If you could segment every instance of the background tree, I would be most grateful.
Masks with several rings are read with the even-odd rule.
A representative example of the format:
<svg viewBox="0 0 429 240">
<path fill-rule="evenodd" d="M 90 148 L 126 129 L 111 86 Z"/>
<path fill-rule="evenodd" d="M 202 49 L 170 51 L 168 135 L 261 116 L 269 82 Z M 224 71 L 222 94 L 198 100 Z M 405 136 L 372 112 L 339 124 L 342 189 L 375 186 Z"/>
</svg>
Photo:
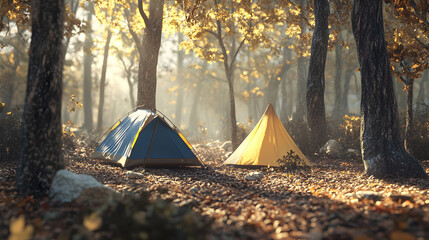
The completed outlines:
<svg viewBox="0 0 429 240">
<path fill-rule="evenodd" d="M 25 23 L 17 23 L 13 28 L 9 28 L 10 33 L 0 38 L 0 43 L 8 47 L 4 48 L 5 53 L 2 53 L 2 65 L 3 73 L 7 74 L 0 79 L 0 84 L 4 91 L 1 91 L 0 94 L 5 104 L 6 111 L 12 111 L 13 108 L 21 108 L 24 95 L 22 92 L 25 92 L 26 76 L 28 57 L 26 50 L 28 49 L 30 37 L 29 32 L 29 24 Z"/>
<path fill-rule="evenodd" d="M 136 105 L 136 101 L 134 93 L 134 88 L 137 83 L 137 75 L 138 69 L 136 65 L 138 62 L 138 50 L 136 49 L 132 39 L 128 37 L 126 33 L 122 33 L 121 36 L 122 44 L 123 44 L 121 48 L 115 47 L 114 51 L 117 57 L 121 63 L 124 73 L 126 79 L 128 84 L 129 90 L 130 107 L 135 109 Z"/>
<path fill-rule="evenodd" d="M 106 2 L 106 6 L 100 7 L 100 5 L 96 5 L 96 15 L 100 22 L 106 20 L 108 21 L 106 41 L 104 46 L 103 63 L 101 73 L 100 83 L 99 90 L 99 104 L 98 111 L 97 126 L 96 130 L 100 133 L 103 129 L 103 117 L 104 109 L 105 93 L 106 77 L 108 58 L 109 56 L 110 44 L 112 36 L 112 23 L 116 17 L 117 13 L 117 8 L 116 3 L 112 2 Z"/>
<path fill-rule="evenodd" d="M 33 0 L 31 12 L 32 30 L 31 43 L 29 53 L 29 62 L 27 87 L 22 126 L 22 149 L 17 168 L 17 187 L 20 193 L 27 195 L 45 195 L 49 189 L 52 180 L 57 170 L 64 168 L 64 162 L 62 152 L 61 136 L 62 132 L 61 117 L 62 71 L 62 62 L 64 14 L 65 4 L 63 0 Z"/>
<path fill-rule="evenodd" d="M 296 15 L 299 20 L 299 34 L 296 51 L 297 57 L 297 92 L 296 109 L 295 113 L 294 118 L 298 120 L 304 120 L 306 113 L 306 86 L 306 75 L 305 77 L 306 69 L 305 65 L 306 63 L 305 58 L 307 55 L 307 46 L 309 45 L 306 41 L 306 30 L 308 26 L 308 20 L 306 17 L 306 12 L 308 5 L 305 0 L 301 0 L 292 7 L 298 9 L 298 15 Z M 292 23 L 291 26 L 295 26 Z"/>
<path fill-rule="evenodd" d="M 30 18 L 30 2 L 26 0 L 1 0 L 0 13 L 0 32 L 9 32 L 10 28 L 10 23 L 13 22 L 17 24 L 25 24 L 29 22 Z M 4 47 L 3 43 L 0 47 Z"/>
<path fill-rule="evenodd" d="M 429 12 L 429 5 L 426 0 L 421 1 L 409 0 L 405 1 L 387 1 L 389 4 L 385 7 L 386 15 L 391 16 L 386 18 L 388 50 L 389 57 L 392 63 L 393 75 L 397 77 L 404 85 L 404 89 L 407 94 L 407 99 L 402 101 L 406 102 L 406 121 L 404 145 L 407 151 L 412 151 L 412 143 L 411 139 L 413 135 L 413 103 L 414 81 L 420 78 L 423 72 L 429 68 L 429 23 L 427 19 Z"/>
<path fill-rule="evenodd" d="M 183 8 L 188 17 L 187 27 L 184 31 L 190 39 L 182 44 L 186 49 L 191 50 L 210 61 L 222 61 L 228 86 L 229 106 L 229 116 L 231 131 L 231 139 L 234 150 L 238 145 L 236 111 L 234 84 L 234 71 L 236 67 L 237 56 L 245 43 L 252 48 L 258 46 L 270 46 L 271 42 L 268 37 L 264 34 L 264 29 L 271 27 L 279 20 L 278 15 L 284 14 L 284 10 L 277 10 L 274 5 L 269 3 L 254 3 L 250 1 L 231 1 L 217 0 L 213 2 L 207 1 L 192 5 L 187 5 Z"/>
<path fill-rule="evenodd" d="M 94 14 L 94 8 L 93 3 L 88 1 L 87 4 L 87 8 L 86 29 L 84 45 L 83 47 L 84 57 L 83 90 L 83 97 L 84 123 L 82 127 L 88 130 L 93 130 L 93 112 L 92 89 L 92 65 L 94 56 L 92 54 L 93 41 L 92 34 L 93 30 L 92 29 L 92 17 Z"/>
<path fill-rule="evenodd" d="M 356 42 L 361 74 L 362 95 L 361 100 L 361 145 L 362 156 L 365 167 L 365 173 L 379 178 L 383 178 L 391 176 L 398 177 L 417 177 L 426 178 L 427 175 L 418 161 L 405 150 L 402 144 L 399 129 L 399 123 L 397 105 L 394 93 L 392 79 L 384 34 L 382 4 L 382 0 L 354 0 L 352 12 L 352 27 Z"/>
<path fill-rule="evenodd" d="M 313 34 L 308 78 L 307 83 L 307 92 L 306 96 L 307 110 L 307 120 L 311 142 L 310 144 L 313 151 L 317 151 L 326 141 L 326 123 L 324 98 L 325 80 L 325 68 L 329 36 L 328 22 L 329 10 L 329 0 L 315 0 L 314 3 L 315 27 Z"/>
<path fill-rule="evenodd" d="M 156 109 L 156 95 L 157 73 L 157 69 L 159 50 L 161 43 L 161 35 L 162 31 L 164 0 L 150 0 L 149 5 L 149 17 L 143 9 L 142 0 L 138 0 L 138 6 L 139 12 L 144 21 L 145 25 L 143 39 L 139 47 L 140 55 L 138 77 L 138 86 L 137 105 L 145 109 L 150 109 L 154 112 Z"/>
</svg>

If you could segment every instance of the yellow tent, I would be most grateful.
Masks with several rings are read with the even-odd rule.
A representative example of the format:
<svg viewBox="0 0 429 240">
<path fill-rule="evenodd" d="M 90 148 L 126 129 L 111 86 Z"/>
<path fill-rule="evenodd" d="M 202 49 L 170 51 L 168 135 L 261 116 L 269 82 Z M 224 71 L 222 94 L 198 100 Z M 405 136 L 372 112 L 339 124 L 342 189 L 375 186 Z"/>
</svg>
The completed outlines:
<svg viewBox="0 0 429 240">
<path fill-rule="evenodd" d="M 266 166 L 280 166 L 276 161 L 284 156 L 292 149 L 308 166 L 312 166 L 308 160 L 299 149 L 294 142 L 283 126 L 280 120 L 276 114 L 271 104 L 269 104 L 263 116 L 253 130 L 235 151 L 224 163 L 227 165 L 243 165 Z"/>
</svg>

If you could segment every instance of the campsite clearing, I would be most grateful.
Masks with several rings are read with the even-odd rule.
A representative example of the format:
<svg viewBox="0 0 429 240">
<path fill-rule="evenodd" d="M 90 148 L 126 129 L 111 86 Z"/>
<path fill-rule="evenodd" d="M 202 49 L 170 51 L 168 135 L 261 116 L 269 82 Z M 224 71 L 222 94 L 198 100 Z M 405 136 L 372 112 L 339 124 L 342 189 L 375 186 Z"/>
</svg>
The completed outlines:
<svg viewBox="0 0 429 240">
<path fill-rule="evenodd" d="M 225 152 L 218 146 L 199 145 L 196 148 L 208 169 L 197 168 L 163 169 L 134 169 L 145 174 L 145 178 L 131 179 L 127 177 L 126 171 L 116 166 L 102 163 L 81 156 L 89 155 L 90 151 L 86 148 L 87 153 L 77 152 L 69 152 L 66 156 L 67 168 L 76 173 L 83 173 L 91 175 L 101 182 L 120 191 L 130 191 L 136 193 L 149 190 L 152 199 L 163 198 L 179 206 L 192 208 L 194 211 L 213 219 L 209 233 L 209 239 L 366 239 L 393 239 L 397 236 L 406 236 L 410 239 L 429 239 L 429 184 L 427 180 L 409 179 L 402 179 L 392 182 L 375 179 L 361 175 L 363 167 L 359 160 L 336 160 L 321 158 L 313 159 L 313 172 L 290 174 L 271 169 L 261 169 L 265 177 L 259 181 L 244 181 L 245 175 L 253 170 L 221 166 Z M 0 206 L 0 239 L 6 239 L 8 232 L 8 223 L 21 212 L 25 213 L 27 222 L 35 226 L 35 239 L 54 239 L 79 224 L 76 220 L 82 214 L 76 204 L 61 206 L 54 206 L 45 199 L 18 199 L 13 188 L 13 169 L 11 164 L 3 164 L 0 168 L 2 187 L 0 193 L 2 200 Z M 423 165 L 428 172 L 429 161 L 424 161 Z"/>
</svg>

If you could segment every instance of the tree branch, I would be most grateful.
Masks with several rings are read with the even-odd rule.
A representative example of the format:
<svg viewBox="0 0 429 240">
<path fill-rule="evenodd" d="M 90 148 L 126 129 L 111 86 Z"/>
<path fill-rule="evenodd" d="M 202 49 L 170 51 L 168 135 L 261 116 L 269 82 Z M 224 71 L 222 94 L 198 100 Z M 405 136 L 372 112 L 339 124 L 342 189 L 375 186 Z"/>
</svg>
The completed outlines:
<svg viewBox="0 0 429 240">
<path fill-rule="evenodd" d="M 219 37 L 216 32 L 215 32 L 211 30 L 203 30 L 206 32 L 211 34 L 217 39 L 219 39 Z"/>
<path fill-rule="evenodd" d="M 416 37 L 415 38 L 415 39 L 418 43 L 422 45 L 422 47 L 429 51 L 429 45 L 426 44 L 421 41 Z"/>
<path fill-rule="evenodd" d="M 411 83 L 412 82 L 411 79 L 405 78 L 403 76 L 399 76 L 402 82 L 407 86 L 409 86 Z"/>
<path fill-rule="evenodd" d="M 149 27 L 150 24 L 149 19 L 143 9 L 143 5 L 142 0 L 138 0 L 138 7 L 140 14 L 143 19 L 145 23 L 146 27 Z"/>
<path fill-rule="evenodd" d="M 129 10 L 127 9 L 125 9 L 125 14 L 127 22 L 128 29 L 130 33 L 131 34 L 134 41 L 140 54 L 141 54 L 143 50 L 141 45 L 140 40 L 138 36 L 134 30 L 132 29 L 131 24 L 129 19 L 130 15 Z"/>
<path fill-rule="evenodd" d="M 240 50 L 244 43 L 245 39 L 244 37 L 236 51 L 231 59 L 230 68 L 231 70 L 233 66 L 233 65 Z"/>
<path fill-rule="evenodd" d="M 415 14 L 421 19 L 426 26 L 427 27 L 429 27 L 429 23 L 426 18 L 426 17 L 422 12 L 422 15 L 419 11 L 419 7 L 418 9 L 416 2 L 414 0 L 410 0 L 410 4 L 413 9 Z"/>
</svg>

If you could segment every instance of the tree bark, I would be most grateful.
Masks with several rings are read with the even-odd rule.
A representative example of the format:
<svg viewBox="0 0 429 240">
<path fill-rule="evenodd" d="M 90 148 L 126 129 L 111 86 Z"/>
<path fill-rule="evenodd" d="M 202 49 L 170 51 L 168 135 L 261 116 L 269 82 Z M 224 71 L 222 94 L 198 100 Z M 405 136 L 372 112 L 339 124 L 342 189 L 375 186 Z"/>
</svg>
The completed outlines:
<svg viewBox="0 0 429 240">
<path fill-rule="evenodd" d="M 264 94 L 265 98 L 264 105 L 267 106 L 271 103 L 273 106 L 274 107 L 275 107 L 278 97 L 279 86 L 280 86 L 281 81 L 277 79 L 278 75 L 276 75 L 269 81 L 268 85 L 265 89 Z"/>
<path fill-rule="evenodd" d="M 157 68 L 159 51 L 161 43 L 161 39 L 163 16 L 163 12 L 164 0 L 150 0 L 149 7 L 149 18 L 144 14 L 142 6 L 142 0 L 139 0 L 139 5 L 140 13 L 145 21 L 146 26 L 144 32 L 144 34 L 141 46 L 139 66 L 138 77 L 138 88 L 137 105 L 143 109 L 149 109 L 154 112 L 156 111 L 156 96 L 157 74 Z"/>
<path fill-rule="evenodd" d="M 297 96 L 296 109 L 294 118 L 298 120 L 304 120 L 304 116 L 306 115 L 306 111 L 305 82 L 306 82 L 305 75 L 305 60 L 303 56 L 303 52 L 304 50 L 302 46 L 303 43 L 299 43 L 297 55 Z M 300 15 L 301 15 L 300 26 L 301 30 L 300 35 L 300 39 L 303 39 L 303 36 L 305 28 L 304 19 L 303 21 L 304 14 L 302 9 Z M 303 8 L 304 3 L 305 2 L 301 0 L 301 8 Z"/>
<path fill-rule="evenodd" d="M 184 83 L 183 74 L 183 73 L 184 51 L 181 51 L 179 46 L 178 48 L 177 59 L 177 73 L 176 78 L 177 82 L 179 85 L 177 98 L 176 105 L 176 116 L 175 121 L 176 123 L 180 128 L 183 110 L 183 106 L 184 96 L 183 91 L 184 93 L 184 88 L 183 81 Z M 178 33 L 178 45 L 183 41 L 183 37 L 182 33 Z"/>
<path fill-rule="evenodd" d="M 346 70 L 344 78 L 344 85 L 340 101 L 340 105 L 339 110 L 341 118 L 342 117 L 347 114 L 349 113 L 348 98 L 349 91 L 350 87 L 350 81 L 354 72 L 354 68 L 353 68 L 346 69 Z"/>
<path fill-rule="evenodd" d="M 303 121 L 306 113 L 305 92 L 305 63 L 304 58 L 302 55 L 302 48 L 301 46 L 297 57 L 297 84 L 296 109 L 294 118 L 298 120 L 299 120 Z"/>
<path fill-rule="evenodd" d="M 129 56 L 130 61 L 130 65 L 128 66 L 127 66 L 123 57 L 119 54 L 118 57 L 122 64 L 125 72 L 127 81 L 129 88 L 129 93 L 131 109 L 136 107 L 134 95 L 134 87 L 135 81 L 132 81 L 133 73 L 135 52 L 133 52 L 132 51 L 131 56 Z"/>
<path fill-rule="evenodd" d="M 91 50 L 93 44 L 92 33 L 92 25 L 91 27 L 92 16 L 94 13 L 94 8 L 92 3 L 88 2 L 89 6 L 89 10 L 87 14 L 87 19 L 88 29 L 86 30 L 86 34 L 84 44 L 84 76 L 83 99 L 84 117 L 84 121 L 83 128 L 88 130 L 92 130 L 93 128 L 92 93 L 92 66 L 93 56 Z"/>
<path fill-rule="evenodd" d="M 200 100 L 202 89 L 202 84 L 199 80 L 197 83 L 197 87 L 196 88 L 195 93 L 192 104 L 189 117 L 189 124 L 188 129 L 198 129 L 198 106 L 200 102 Z"/>
<path fill-rule="evenodd" d="M 280 119 L 282 122 L 286 122 L 288 117 L 288 113 L 287 106 L 288 102 L 287 85 L 288 80 L 287 82 L 286 74 L 290 67 L 287 62 L 290 57 L 290 52 L 287 47 L 288 46 L 284 46 L 283 49 L 283 63 L 286 71 L 281 74 L 281 86 L 282 84 L 281 93 L 282 97 L 281 102 L 282 100 L 280 115 Z"/>
<path fill-rule="evenodd" d="M 407 86 L 407 112 L 406 116 L 405 135 L 404 146 L 407 151 L 411 154 L 412 154 L 413 145 L 412 141 L 413 129 L 413 95 L 414 79 L 409 79 L 409 83 Z"/>
<path fill-rule="evenodd" d="M 233 55 L 231 56 L 231 60 L 229 60 L 229 55 L 227 51 L 222 37 L 221 30 L 221 25 L 220 20 L 217 20 L 217 36 L 218 42 L 220 46 L 223 57 L 223 63 L 228 85 L 229 95 L 230 114 L 229 115 L 230 119 L 232 147 L 234 151 L 239 145 L 237 133 L 236 111 L 235 108 L 235 101 L 233 81 L 234 64 L 236 57 L 244 42 L 244 39 L 236 50 L 231 51 Z"/>
<path fill-rule="evenodd" d="M 13 59 L 13 65 L 11 71 L 10 77 L 8 82 L 5 100 L 5 111 L 10 111 L 12 110 L 12 106 L 15 88 L 15 83 L 17 80 L 17 70 L 20 63 L 20 61 L 19 54 L 20 54 L 18 49 L 15 49 Z"/>
<path fill-rule="evenodd" d="M 227 58 L 224 61 L 225 70 L 227 78 L 229 91 L 229 97 L 230 113 L 231 133 L 231 139 L 233 151 L 238 147 L 240 143 L 238 142 L 237 129 L 236 115 L 235 104 L 235 100 L 233 82 L 232 78 L 233 70 L 228 67 Z M 225 51 L 224 55 L 225 57 L 226 53 Z"/>
<path fill-rule="evenodd" d="M 315 29 L 314 29 L 311 49 L 311 53 L 308 78 L 307 83 L 307 92 L 306 96 L 307 110 L 307 120 L 311 142 L 310 147 L 312 151 L 316 151 L 326 142 L 326 123 L 324 99 L 325 79 L 324 75 L 329 37 L 328 21 L 329 11 L 329 0 L 314 0 Z"/>
<path fill-rule="evenodd" d="M 332 116 L 337 121 L 342 119 L 341 107 L 342 95 L 341 87 L 342 73 L 342 60 L 343 62 L 342 55 L 342 47 L 338 42 L 335 47 L 335 58 L 336 72 L 334 82 L 334 91 L 335 93 L 334 108 Z"/>
<path fill-rule="evenodd" d="M 21 140 L 22 148 L 17 168 L 17 178 L 16 182 L 18 191 L 24 195 L 46 196 L 48 192 L 53 178 L 58 170 L 64 168 L 61 139 L 62 132 L 61 117 L 62 77 L 62 54 L 63 48 L 62 41 L 64 25 L 64 17 L 65 5 L 64 0 L 32 0 L 31 5 L 32 34 L 29 52 L 29 63 L 27 81 L 27 86 L 22 125 L 22 135 Z"/>
<path fill-rule="evenodd" d="M 102 68 L 100 83 L 99 104 L 98 114 L 97 127 L 97 132 L 101 132 L 103 127 L 103 114 L 105 95 L 106 74 L 109 53 L 110 41 L 111 41 L 112 33 L 110 29 L 108 29 L 108 33 L 104 49 L 103 63 Z"/>
<path fill-rule="evenodd" d="M 282 105 L 281 110 L 280 119 L 282 122 L 286 122 L 288 119 L 288 107 L 287 109 L 288 103 L 288 94 L 287 87 L 288 89 L 287 82 L 287 78 L 284 78 L 282 81 L 281 91 L 282 97 Z"/>
<path fill-rule="evenodd" d="M 429 70 L 426 70 L 423 75 L 421 81 L 420 79 L 419 90 L 418 95 L 416 101 L 416 114 L 420 114 L 420 113 L 424 112 L 425 108 L 425 83 L 428 82 L 429 78 Z"/>
<path fill-rule="evenodd" d="M 382 0 L 354 0 L 352 11 L 352 27 L 357 46 L 357 50 L 361 73 L 361 84 L 362 88 L 361 105 L 361 134 L 360 132 L 362 157 L 365 167 L 365 174 L 373 176 L 377 178 L 396 177 L 414 177 L 427 178 L 427 174 L 417 160 L 404 149 L 400 136 L 398 110 L 397 104 L 394 93 L 390 64 L 388 58 L 384 33 L 383 21 Z"/>
</svg>

